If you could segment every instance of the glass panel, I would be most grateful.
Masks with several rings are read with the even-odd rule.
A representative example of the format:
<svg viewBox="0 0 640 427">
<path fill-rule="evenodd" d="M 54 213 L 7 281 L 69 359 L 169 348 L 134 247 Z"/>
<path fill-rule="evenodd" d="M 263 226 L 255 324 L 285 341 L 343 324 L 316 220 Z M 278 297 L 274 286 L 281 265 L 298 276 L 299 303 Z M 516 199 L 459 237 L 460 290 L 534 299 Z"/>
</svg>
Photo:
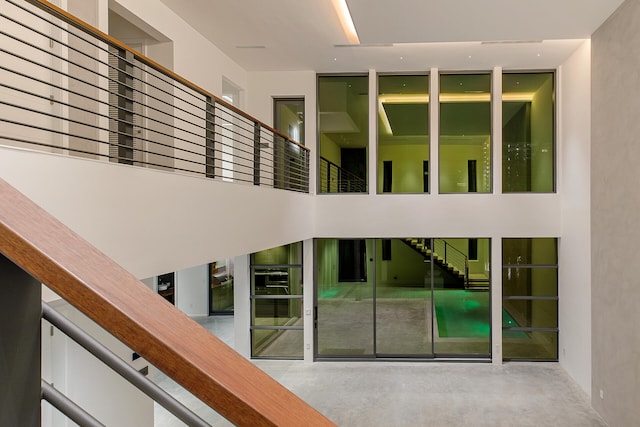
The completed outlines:
<svg viewBox="0 0 640 427">
<path fill-rule="evenodd" d="M 434 303 L 436 312 L 434 334 L 434 350 L 436 354 L 451 355 L 490 355 L 490 336 L 491 326 L 490 294 L 488 290 L 448 289 L 434 289 Z"/>
<path fill-rule="evenodd" d="M 549 328 L 556 328 L 558 325 L 558 300 L 517 300 L 509 299 L 503 301 L 503 321 L 506 316 L 507 322 L 503 322 L 503 326 L 514 327 Z"/>
<path fill-rule="evenodd" d="M 252 279 L 252 295 L 302 295 L 302 267 L 282 268 L 261 268 L 257 267 L 253 270 Z"/>
<path fill-rule="evenodd" d="M 358 241 L 346 241 L 354 244 L 340 245 L 338 239 L 316 239 L 317 277 L 317 314 L 318 318 L 317 329 L 317 353 L 319 357 L 326 356 L 361 357 L 373 355 L 374 326 L 373 309 L 373 262 L 369 261 L 373 251 L 373 240 L 365 240 L 364 251 Z M 348 281 L 340 280 L 340 269 L 342 274 Z M 360 280 L 352 280 L 356 276 Z"/>
<path fill-rule="evenodd" d="M 376 352 L 380 355 L 400 355 L 404 356 L 421 355 L 432 355 L 432 300 L 430 263 L 425 262 L 428 257 L 427 253 L 417 247 L 425 239 L 391 239 L 388 260 L 383 259 L 383 239 L 377 239 L 376 245 Z"/>
<path fill-rule="evenodd" d="M 209 265 L 210 299 L 211 297 L 210 313 L 216 313 L 233 312 L 234 308 L 233 273 L 233 263 L 231 259 L 227 259 L 214 262 Z"/>
<path fill-rule="evenodd" d="M 503 161 L 503 192 L 555 192 L 554 163 L 555 151 L 554 136 L 555 132 L 554 115 L 554 72 L 545 73 L 503 73 L 503 145 L 502 149 Z"/>
<path fill-rule="evenodd" d="M 491 104 L 490 100 L 491 90 L 491 74 L 452 74 L 440 76 L 440 139 L 439 143 L 440 193 L 491 192 Z"/>
<path fill-rule="evenodd" d="M 304 146 L 304 98 L 294 98 L 292 99 L 274 99 L 274 128 Z"/>
<path fill-rule="evenodd" d="M 378 193 L 386 192 L 397 193 L 417 193 L 428 192 L 428 170 L 423 167 L 429 159 L 429 77 L 425 75 L 383 75 L 378 77 Z"/>
<path fill-rule="evenodd" d="M 252 357 L 290 358 L 303 359 L 303 330 L 252 330 Z"/>
<path fill-rule="evenodd" d="M 505 238 L 503 241 L 503 265 L 557 265 L 557 239 L 553 238 Z"/>
<path fill-rule="evenodd" d="M 274 140 L 272 157 L 273 161 L 273 172 L 274 188 L 281 188 L 299 190 L 306 190 L 306 183 L 302 175 L 305 168 L 305 162 L 300 158 L 299 154 L 300 150 L 298 146 L 284 141 L 279 137 Z M 304 145 L 304 98 L 294 98 L 290 99 L 274 99 L 274 128 L 294 141 Z"/>
<path fill-rule="evenodd" d="M 318 179 L 319 193 L 354 192 L 367 192 L 368 144 L 368 76 L 319 76 L 318 80 L 319 154 L 319 166 Z"/>
<path fill-rule="evenodd" d="M 252 326 L 302 326 L 303 319 L 302 312 L 303 303 L 301 299 L 252 299 Z"/>
<path fill-rule="evenodd" d="M 558 296 L 558 289 L 557 268 L 503 268 L 503 296 Z"/>
<path fill-rule="evenodd" d="M 302 265 L 302 242 L 298 242 L 291 244 L 273 248 L 258 252 L 251 255 L 251 265 Z"/>
<path fill-rule="evenodd" d="M 503 330 L 503 359 L 525 359 L 558 360 L 558 332 L 523 332 Z"/>
</svg>

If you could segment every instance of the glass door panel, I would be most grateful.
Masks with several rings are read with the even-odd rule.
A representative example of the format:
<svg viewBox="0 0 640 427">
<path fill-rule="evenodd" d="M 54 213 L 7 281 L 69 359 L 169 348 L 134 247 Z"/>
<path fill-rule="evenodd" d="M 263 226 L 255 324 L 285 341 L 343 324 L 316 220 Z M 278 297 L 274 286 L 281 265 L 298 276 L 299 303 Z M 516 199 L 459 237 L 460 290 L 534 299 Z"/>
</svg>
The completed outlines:
<svg viewBox="0 0 640 427">
<path fill-rule="evenodd" d="M 437 356 L 465 356 L 490 357 L 491 347 L 490 263 L 490 239 L 434 239 L 433 263 L 434 275 L 434 351 Z M 471 258 L 468 252 L 472 252 Z"/>
<path fill-rule="evenodd" d="M 373 264 L 372 260 L 373 240 L 369 239 L 346 240 L 330 239 L 317 239 L 316 243 L 317 265 L 317 286 L 318 284 L 316 321 L 317 329 L 317 357 L 351 357 L 360 358 L 374 355 L 373 288 Z"/>
<path fill-rule="evenodd" d="M 378 357 L 429 357 L 433 356 L 432 343 L 432 293 L 429 248 L 425 243 L 431 239 L 376 239 L 376 353 Z"/>
</svg>

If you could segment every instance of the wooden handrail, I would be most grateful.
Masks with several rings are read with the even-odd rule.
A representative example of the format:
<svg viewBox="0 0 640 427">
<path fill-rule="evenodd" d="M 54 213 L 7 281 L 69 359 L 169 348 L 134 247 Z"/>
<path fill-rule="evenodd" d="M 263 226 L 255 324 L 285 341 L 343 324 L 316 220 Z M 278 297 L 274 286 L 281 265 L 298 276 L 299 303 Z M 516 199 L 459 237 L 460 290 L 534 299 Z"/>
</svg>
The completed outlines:
<svg viewBox="0 0 640 427">
<path fill-rule="evenodd" d="M 311 149 L 291 139 L 286 135 L 252 116 L 233 105 L 209 92 L 197 85 L 156 62 L 109 35 L 46 0 L 25 0 L 28 2 L 51 14 L 81 30 L 101 41 L 132 53 L 136 59 L 170 78 L 203 95 L 214 99 L 216 104 L 219 104 L 252 122 L 260 124 L 260 126 L 281 137 L 290 143 L 294 144 L 307 151 Z"/>
<path fill-rule="evenodd" d="M 0 178 L 0 252 L 35 278 L 45 284 L 75 307 L 233 423 L 242 426 L 330 426 L 335 425 L 326 418 L 150 289 L 137 279 L 7 183 Z"/>
</svg>

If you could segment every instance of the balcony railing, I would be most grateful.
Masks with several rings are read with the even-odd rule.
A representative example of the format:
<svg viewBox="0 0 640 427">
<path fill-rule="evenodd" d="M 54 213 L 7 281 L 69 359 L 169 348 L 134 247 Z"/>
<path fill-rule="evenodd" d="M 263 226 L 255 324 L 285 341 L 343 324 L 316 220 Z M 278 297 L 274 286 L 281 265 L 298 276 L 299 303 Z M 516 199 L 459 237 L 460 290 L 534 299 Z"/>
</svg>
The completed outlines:
<svg viewBox="0 0 640 427">
<path fill-rule="evenodd" d="M 44 0 L 2 0 L 0 18 L 0 144 L 41 150 L 56 153 L 201 176 L 222 181 L 259 185 L 308 193 L 309 169 L 309 150 L 272 128 L 109 36 Z"/>
<path fill-rule="evenodd" d="M 367 191 L 365 179 L 342 167 L 322 157 L 320 159 L 318 178 L 320 183 L 319 193 L 363 193 Z"/>
</svg>

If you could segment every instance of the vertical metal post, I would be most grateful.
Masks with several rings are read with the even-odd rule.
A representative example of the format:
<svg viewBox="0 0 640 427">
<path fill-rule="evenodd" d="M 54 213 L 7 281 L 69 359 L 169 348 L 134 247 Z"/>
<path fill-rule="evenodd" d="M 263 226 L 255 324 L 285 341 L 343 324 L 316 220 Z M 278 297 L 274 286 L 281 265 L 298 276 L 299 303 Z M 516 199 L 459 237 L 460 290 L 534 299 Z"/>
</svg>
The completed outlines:
<svg viewBox="0 0 640 427">
<path fill-rule="evenodd" d="M 12 426 L 31 427 L 40 426 L 41 414 L 41 284 L 0 253 L 0 401 L 2 405 L 0 412 L 0 426 Z"/>
<path fill-rule="evenodd" d="M 254 157 L 253 161 L 254 165 L 254 172 L 253 181 L 254 185 L 260 185 L 260 127 L 260 123 L 254 121 Z"/>
<path fill-rule="evenodd" d="M 118 154 L 118 163 L 133 164 L 134 154 L 133 127 L 134 118 L 133 115 L 133 99 L 134 95 L 133 88 L 133 55 L 128 51 L 120 50 L 120 57 L 118 61 L 118 120 L 118 141 L 119 145 Z"/>
<path fill-rule="evenodd" d="M 207 95 L 206 100 L 206 121 L 205 142 L 206 148 L 205 152 L 206 176 L 208 178 L 215 178 L 215 106 L 213 98 Z"/>
</svg>

